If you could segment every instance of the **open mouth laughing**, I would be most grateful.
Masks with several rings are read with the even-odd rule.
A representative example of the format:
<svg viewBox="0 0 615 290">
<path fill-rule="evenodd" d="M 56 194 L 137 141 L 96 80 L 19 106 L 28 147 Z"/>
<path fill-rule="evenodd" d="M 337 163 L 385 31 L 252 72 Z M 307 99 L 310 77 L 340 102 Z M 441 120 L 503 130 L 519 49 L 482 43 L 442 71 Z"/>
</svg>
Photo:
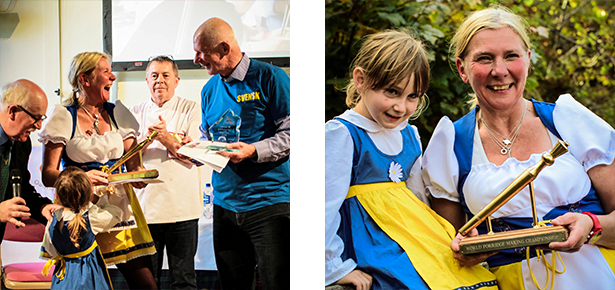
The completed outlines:
<svg viewBox="0 0 615 290">
<path fill-rule="evenodd" d="M 512 83 L 508 85 L 496 86 L 487 86 L 488 89 L 496 91 L 501 91 L 506 90 L 510 88 L 515 84 L 513 83 Z"/>
</svg>

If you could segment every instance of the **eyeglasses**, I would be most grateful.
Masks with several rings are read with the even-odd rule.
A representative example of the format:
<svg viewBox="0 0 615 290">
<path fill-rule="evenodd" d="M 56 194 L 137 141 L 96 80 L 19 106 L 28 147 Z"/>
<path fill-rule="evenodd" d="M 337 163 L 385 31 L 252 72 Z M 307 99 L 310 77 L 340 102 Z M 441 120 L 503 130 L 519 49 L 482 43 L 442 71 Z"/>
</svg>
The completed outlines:
<svg viewBox="0 0 615 290">
<path fill-rule="evenodd" d="M 39 121 L 43 121 L 48 118 L 47 117 L 46 115 L 40 116 L 42 117 L 37 117 L 35 116 L 27 110 L 20 105 L 17 105 L 18 109 L 19 108 L 35 120 L 34 124 L 35 123 L 37 123 Z"/>
</svg>

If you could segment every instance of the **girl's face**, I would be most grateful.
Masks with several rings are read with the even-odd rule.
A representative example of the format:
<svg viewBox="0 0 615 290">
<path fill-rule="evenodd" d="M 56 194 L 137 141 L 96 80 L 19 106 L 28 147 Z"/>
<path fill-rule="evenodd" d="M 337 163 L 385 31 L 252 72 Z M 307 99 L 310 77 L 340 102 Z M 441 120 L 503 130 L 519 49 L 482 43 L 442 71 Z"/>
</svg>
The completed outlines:
<svg viewBox="0 0 615 290">
<path fill-rule="evenodd" d="M 530 52 L 523 47 L 521 38 L 509 27 L 494 29 L 485 29 L 475 34 L 470 41 L 466 50 L 466 55 L 464 59 L 457 58 L 456 64 L 461 77 L 464 82 L 469 83 L 476 94 L 479 103 L 482 107 L 487 106 L 491 108 L 502 109 L 514 104 L 518 98 L 523 96 L 524 89 L 528 73 Z"/>
<path fill-rule="evenodd" d="M 360 68 L 356 68 L 353 73 L 353 80 L 357 89 L 361 93 L 361 97 L 354 110 L 369 119 L 376 122 L 386 129 L 392 129 L 396 127 L 411 116 L 417 108 L 419 97 L 414 86 L 414 75 L 405 78 L 399 83 L 391 83 L 384 87 L 379 89 L 372 89 L 366 86 L 363 70 Z"/>
</svg>

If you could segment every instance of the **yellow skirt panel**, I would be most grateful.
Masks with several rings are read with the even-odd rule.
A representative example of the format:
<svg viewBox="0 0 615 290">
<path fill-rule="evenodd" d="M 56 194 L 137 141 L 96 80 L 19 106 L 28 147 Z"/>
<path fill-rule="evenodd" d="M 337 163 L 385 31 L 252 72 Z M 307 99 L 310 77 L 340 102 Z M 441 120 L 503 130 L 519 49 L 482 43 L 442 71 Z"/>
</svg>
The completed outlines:
<svg viewBox="0 0 615 290">
<path fill-rule="evenodd" d="M 453 226 L 416 197 L 403 183 L 386 182 L 362 185 L 357 185 L 350 187 L 347 198 L 356 196 L 360 203 L 382 230 L 385 232 L 405 250 L 417 271 L 425 281 L 431 289 L 453 289 L 464 286 L 471 286 L 495 280 L 495 276 L 480 265 L 471 267 L 461 266 L 457 260 L 453 258 L 450 243 L 457 234 Z M 493 286 L 485 289 L 498 289 Z"/>
<path fill-rule="evenodd" d="M 155 247 L 146 221 L 143 214 L 138 200 L 131 185 L 129 184 L 122 184 L 127 195 L 130 200 L 130 204 L 137 223 L 137 228 L 103 233 L 99 233 L 95 238 L 98 243 L 101 251 L 105 257 L 105 261 L 108 266 L 120 263 L 124 263 L 132 259 L 147 255 L 151 255 L 156 253 Z"/>
</svg>

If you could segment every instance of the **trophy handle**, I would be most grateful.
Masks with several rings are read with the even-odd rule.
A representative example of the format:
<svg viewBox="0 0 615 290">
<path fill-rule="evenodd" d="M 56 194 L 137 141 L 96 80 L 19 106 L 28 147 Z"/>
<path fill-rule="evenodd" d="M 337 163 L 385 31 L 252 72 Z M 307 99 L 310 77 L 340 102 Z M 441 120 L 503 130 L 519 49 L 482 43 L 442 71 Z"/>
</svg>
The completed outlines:
<svg viewBox="0 0 615 290">
<path fill-rule="evenodd" d="M 103 168 L 102 171 L 106 173 L 111 173 L 118 168 L 135 154 L 141 151 L 141 150 L 146 144 L 150 142 L 158 135 L 158 131 L 153 131 L 148 137 L 133 148 L 128 152 L 122 156 L 119 160 L 110 167 L 106 168 Z"/>
</svg>

